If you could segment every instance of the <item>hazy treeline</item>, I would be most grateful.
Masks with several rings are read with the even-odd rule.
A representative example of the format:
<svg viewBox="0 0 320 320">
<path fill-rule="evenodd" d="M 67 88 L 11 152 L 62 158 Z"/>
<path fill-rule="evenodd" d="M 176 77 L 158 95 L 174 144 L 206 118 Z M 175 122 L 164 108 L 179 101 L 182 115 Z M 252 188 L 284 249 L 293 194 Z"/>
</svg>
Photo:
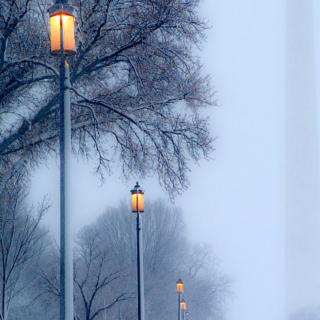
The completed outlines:
<svg viewBox="0 0 320 320">
<path fill-rule="evenodd" d="M 24 174 L 17 171 L 1 182 L 0 197 L 1 218 L 0 223 L 0 303 L 1 319 L 44 319 L 59 319 L 59 249 L 53 238 L 41 225 L 41 218 L 49 206 L 44 202 L 36 207 L 27 207 L 25 199 L 27 187 L 22 183 Z M 144 251 L 146 311 L 147 319 L 177 318 L 177 295 L 175 291 L 175 282 L 180 277 L 185 281 L 185 297 L 188 302 L 191 319 L 195 315 L 198 320 L 211 319 L 214 315 L 216 320 L 223 316 L 223 308 L 228 286 L 228 280 L 218 272 L 209 248 L 191 243 L 188 239 L 182 213 L 179 209 L 168 205 L 162 200 L 146 203 L 147 212 L 143 214 L 144 230 Z M 80 320 L 117 319 L 135 319 L 137 302 L 136 263 L 136 242 L 135 215 L 131 213 L 127 204 L 123 202 L 116 208 L 109 208 L 93 223 L 83 228 L 77 236 L 74 248 L 74 273 L 75 317 Z"/>
</svg>

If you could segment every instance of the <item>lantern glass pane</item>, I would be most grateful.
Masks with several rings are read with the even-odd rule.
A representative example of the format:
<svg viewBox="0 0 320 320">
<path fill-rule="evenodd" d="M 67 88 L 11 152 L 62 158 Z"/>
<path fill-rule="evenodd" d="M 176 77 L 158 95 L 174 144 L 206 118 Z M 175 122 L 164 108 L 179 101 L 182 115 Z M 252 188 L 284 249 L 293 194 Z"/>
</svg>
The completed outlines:
<svg viewBox="0 0 320 320">
<path fill-rule="evenodd" d="M 51 52 L 59 52 L 60 50 L 60 15 L 54 15 L 50 17 L 50 38 L 51 48 Z"/>
<path fill-rule="evenodd" d="M 62 14 L 63 30 L 64 50 L 65 51 L 75 51 L 75 40 L 74 21 L 74 16 L 66 15 Z"/>
<path fill-rule="evenodd" d="M 136 202 L 137 202 L 136 198 L 136 194 L 134 192 L 132 195 L 132 212 L 136 212 L 137 211 L 136 206 Z"/>
<path fill-rule="evenodd" d="M 132 196 L 132 212 L 144 212 L 144 195 L 141 193 L 133 193 Z"/>
</svg>

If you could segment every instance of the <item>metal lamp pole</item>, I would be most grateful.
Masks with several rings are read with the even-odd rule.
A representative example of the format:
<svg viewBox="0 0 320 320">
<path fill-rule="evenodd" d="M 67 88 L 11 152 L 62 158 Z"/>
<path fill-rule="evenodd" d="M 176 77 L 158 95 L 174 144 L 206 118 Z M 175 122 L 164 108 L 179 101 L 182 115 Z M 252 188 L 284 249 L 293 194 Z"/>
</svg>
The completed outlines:
<svg viewBox="0 0 320 320">
<path fill-rule="evenodd" d="M 142 224 L 141 213 L 144 212 L 144 203 L 143 192 L 140 188 L 138 181 L 132 191 L 131 189 L 132 199 L 132 212 L 136 213 L 136 220 L 137 242 L 137 269 L 138 291 L 138 320 L 145 320 L 144 299 L 144 284 L 143 261 L 143 249 L 142 245 L 143 243 Z"/>
<path fill-rule="evenodd" d="M 60 57 L 60 102 L 59 106 L 60 116 L 59 148 L 60 156 L 60 320 L 74 320 L 73 299 L 73 263 L 72 240 L 71 226 L 70 205 L 70 168 L 71 146 L 71 123 L 70 100 L 70 77 L 69 66 L 66 60 L 66 56 L 75 53 L 74 26 L 74 8 L 68 4 L 66 0 L 59 0 L 49 9 L 50 23 L 50 35 L 51 53 Z"/>
<path fill-rule="evenodd" d="M 181 293 L 178 293 L 178 320 L 181 320 Z"/>
<path fill-rule="evenodd" d="M 137 213 L 136 217 L 137 239 L 137 265 L 138 287 L 138 320 L 143 320 L 145 319 L 144 310 L 144 285 L 143 266 L 143 253 L 142 244 L 143 240 L 142 227 L 142 223 L 141 218 L 139 213 Z"/>
<path fill-rule="evenodd" d="M 60 133 L 59 137 L 60 149 L 60 320 L 73 320 L 73 260 L 70 210 L 70 167 L 71 145 L 71 127 L 70 104 L 70 78 L 69 67 L 64 57 L 61 59 L 60 72 Z"/>
</svg>

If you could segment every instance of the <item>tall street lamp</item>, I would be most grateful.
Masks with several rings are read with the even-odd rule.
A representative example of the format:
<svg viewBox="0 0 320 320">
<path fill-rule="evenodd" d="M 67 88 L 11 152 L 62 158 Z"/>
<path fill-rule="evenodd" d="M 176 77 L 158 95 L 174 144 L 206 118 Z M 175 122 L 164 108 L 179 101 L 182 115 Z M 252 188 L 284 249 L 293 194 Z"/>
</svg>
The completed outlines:
<svg viewBox="0 0 320 320">
<path fill-rule="evenodd" d="M 66 60 L 67 56 L 75 54 L 76 50 L 75 43 L 75 12 L 74 7 L 68 4 L 66 0 L 58 0 L 55 4 L 49 8 L 50 30 L 50 41 L 51 53 L 60 58 L 60 131 L 59 135 L 60 159 L 60 320 L 73 320 L 73 282 L 72 243 L 70 213 L 70 201 L 69 197 L 70 187 L 70 167 L 71 145 L 71 126 L 70 103 L 70 76 L 69 67 Z"/>
<path fill-rule="evenodd" d="M 143 250 L 142 243 L 143 245 L 142 224 L 141 216 L 140 214 L 144 212 L 144 192 L 140 188 L 140 184 L 139 186 L 138 181 L 131 191 L 132 199 L 132 212 L 136 214 L 136 219 L 137 241 L 137 267 L 138 289 L 138 320 L 145 320 L 144 301 L 144 287 L 143 264 Z"/>
<path fill-rule="evenodd" d="M 180 278 L 176 283 L 176 290 L 178 294 L 178 320 L 181 320 L 181 295 L 183 292 L 184 288 L 184 284 L 182 280 Z"/>
<path fill-rule="evenodd" d="M 187 308 L 187 304 L 185 299 L 182 299 L 180 303 L 180 309 L 182 312 L 182 320 L 185 320 L 185 313 Z"/>
</svg>

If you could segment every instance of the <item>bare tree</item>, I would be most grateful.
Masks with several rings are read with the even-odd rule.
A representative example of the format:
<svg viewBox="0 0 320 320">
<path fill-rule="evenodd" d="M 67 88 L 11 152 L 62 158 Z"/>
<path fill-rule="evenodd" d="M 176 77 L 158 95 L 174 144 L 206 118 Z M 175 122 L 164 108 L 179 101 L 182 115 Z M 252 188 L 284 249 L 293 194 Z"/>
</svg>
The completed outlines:
<svg viewBox="0 0 320 320">
<path fill-rule="evenodd" d="M 70 61 L 73 91 L 72 104 L 72 135 L 74 152 L 96 160 L 96 170 L 102 174 L 115 162 L 121 160 L 124 175 L 144 175 L 157 172 L 162 185 L 174 194 L 179 192 L 186 187 L 190 160 L 199 160 L 202 156 L 207 157 L 212 149 L 212 139 L 209 133 L 207 119 L 200 115 L 200 108 L 213 103 L 208 78 L 202 74 L 201 64 L 193 53 L 203 40 L 206 26 L 197 13 L 199 0 L 73 0 L 74 5 L 78 8 L 77 31 L 78 52 Z M 0 161 L 7 162 L 18 156 L 36 161 L 57 150 L 58 122 L 58 83 L 57 60 L 49 55 L 49 44 L 47 28 L 47 10 L 51 0 L 6 0 L 0 2 L 0 122 L 2 129 L 0 133 Z"/>
<path fill-rule="evenodd" d="M 27 305 L 34 297 L 33 295 L 25 299 L 25 293 L 33 286 L 37 276 L 35 268 L 38 264 L 41 255 L 46 247 L 45 232 L 39 225 L 42 217 L 48 207 L 45 203 L 40 204 L 37 210 L 38 214 L 35 218 L 33 213 L 36 209 L 27 207 L 25 201 L 26 191 L 26 187 L 24 183 L 24 171 L 13 169 L 8 176 L 2 175 L 2 178 L 6 178 L 1 181 L 0 198 L 0 292 L 1 296 L 0 307 L 0 319 L 4 320 L 8 319 L 10 312 L 12 306 L 16 306 L 17 302 Z M 33 276 L 29 277 L 31 271 Z"/>
<path fill-rule="evenodd" d="M 184 223 L 182 213 L 179 209 L 165 205 L 163 201 L 159 200 L 154 202 L 146 203 L 146 211 L 143 215 L 144 249 L 145 285 L 146 313 L 148 318 L 158 320 L 166 318 L 175 318 L 177 310 L 177 298 L 175 288 L 175 281 L 182 276 L 186 285 L 185 293 L 191 312 L 197 315 L 197 319 L 206 320 L 215 317 L 215 319 L 223 319 L 225 308 L 225 304 L 229 286 L 229 281 L 226 276 L 221 273 L 209 247 L 205 246 L 195 245 L 188 240 L 186 227 Z M 136 241 L 135 218 L 126 204 L 122 203 L 118 208 L 111 208 L 103 215 L 87 231 L 91 236 L 99 234 L 99 238 L 94 238 L 97 242 L 94 247 L 99 243 L 104 247 L 117 270 L 122 270 L 123 278 L 119 285 L 123 289 L 130 290 L 136 294 Z M 123 319 L 133 319 L 136 311 L 136 299 L 120 305 L 120 312 Z M 115 309 L 113 313 L 108 314 L 110 319 L 119 319 L 119 315 Z"/>
<path fill-rule="evenodd" d="M 115 306 L 118 302 L 130 300 L 131 296 L 127 289 L 118 286 L 123 275 L 110 258 L 109 254 L 99 240 L 99 234 L 94 227 L 87 227 L 80 233 L 79 238 L 75 263 L 75 268 L 76 304 L 76 319 L 92 320 L 99 319 L 103 313 Z"/>
</svg>

